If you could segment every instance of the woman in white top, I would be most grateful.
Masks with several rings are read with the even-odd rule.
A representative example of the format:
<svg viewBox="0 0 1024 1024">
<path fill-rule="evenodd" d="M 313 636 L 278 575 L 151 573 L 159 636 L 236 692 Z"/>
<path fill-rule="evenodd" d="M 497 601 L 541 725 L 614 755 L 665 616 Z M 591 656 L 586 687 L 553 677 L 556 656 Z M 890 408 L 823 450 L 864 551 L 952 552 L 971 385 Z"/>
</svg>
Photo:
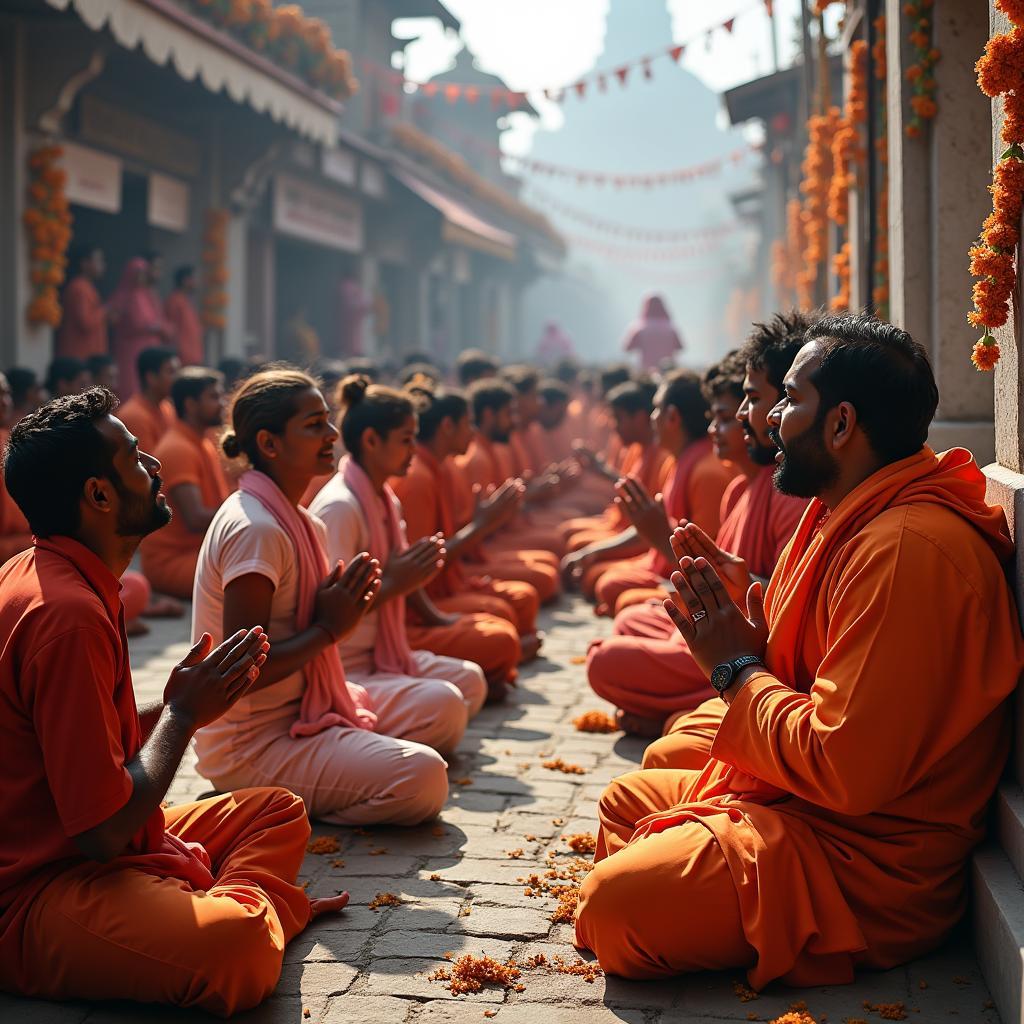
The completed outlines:
<svg viewBox="0 0 1024 1024">
<path fill-rule="evenodd" d="M 476 663 L 410 648 L 405 623 L 406 595 L 417 601 L 426 601 L 421 589 L 444 565 L 443 537 L 438 535 L 407 545 L 400 504 L 387 482 L 389 477 L 406 473 L 414 452 L 418 420 L 410 394 L 370 383 L 366 377 L 350 376 L 339 385 L 341 438 L 349 454 L 343 458 L 336 474 L 324 486 L 309 506 L 327 527 L 327 548 L 330 559 L 346 561 L 359 551 L 368 551 L 383 567 L 381 592 L 373 608 L 339 644 L 349 677 L 364 687 L 378 707 L 384 707 L 402 723 L 412 723 L 444 706 L 449 709 L 452 736 L 436 748 L 450 751 L 468 720 L 482 707 L 488 691 L 482 670 Z M 460 708 L 452 708 L 451 695 L 458 695 Z"/>
<path fill-rule="evenodd" d="M 311 479 L 331 468 L 336 431 L 315 380 L 297 370 L 274 369 L 250 377 L 236 392 L 222 449 L 231 460 L 245 457 L 250 468 L 240 476 L 239 490 L 225 501 L 212 520 L 200 552 L 193 596 L 193 635 L 229 636 L 258 609 L 273 644 L 257 685 L 224 716 L 197 734 L 198 770 L 220 790 L 269 785 L 284 786 L 303 798 L 311 817 L 338 824 L 415 824 L 436 815 L 447 798 L 447 765 L 430 745 L 440 730 L 431 722 L 397 726 L 363 689 L 346 679 L 336 644 L 357 625 L 380 590 L 379 565 L 367 555 L 353 552 L 343 573 L 336 562 L 332 570 L 324 548 L 324 525 L 298 504 Z"/>
</svg>

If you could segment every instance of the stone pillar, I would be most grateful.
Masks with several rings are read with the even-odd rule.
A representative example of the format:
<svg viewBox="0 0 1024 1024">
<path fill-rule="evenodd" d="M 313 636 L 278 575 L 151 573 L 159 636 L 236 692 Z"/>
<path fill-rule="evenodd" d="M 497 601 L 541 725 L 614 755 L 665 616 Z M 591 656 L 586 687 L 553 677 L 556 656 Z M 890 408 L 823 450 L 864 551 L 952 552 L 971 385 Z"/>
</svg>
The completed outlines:
<svg viewBox="0 0 1024 1024">
<path fill-rule="evenodd" d="M 373 302 L 379 290 L 379 264 L 377 258 L 365 251 L 361 256 L 359 262 L 359 283 L 369 301 Z M 362 325 L 362 341 L 364 354 L 372 358 L 378 357 L 381 345 L 375 316 L 371 313 L 364 318 Z"/>
<path fill-rule="evenodd" d="M 220 356 L 245 356 L 247 333 L 247 287 L 249 274 L 248 261 L 248 220 L 246 215 L 232 212 L 227 226 L 227 259 L 229 283 L 227 289 L 226 327 L 223 333 L 222 352 L 209 354 Z"/>
<path fill-rule="evenodd" d="M 971 298 L 966 254 L 990 208 L 989 168 L 984 155 L 991 149 L 989 104 L 976 85 L 973 67 L 987 40 L 988 24 L 985 0 L 936 5 L 929 12 L 933 22 L 933 45 L 943 53 L 936 70 L 939 113 L 919 138 L 908 138 L 904 130 L 910 115 L 904 71 L 914 62 L 901 0 L 886 0 L 888 64 L 887 95 L 890 186 L 890 313 L 892 321 L 907 330 L 930 351 L 940 392 L 940 404 L 929 440 L 939 450 L 960 444 L 971 449 L 981 465 L 993 460 L 993 385 L 988 375 L 976 373 L 968 359 L 975 335 L 965 318 Z"/>
</svg>

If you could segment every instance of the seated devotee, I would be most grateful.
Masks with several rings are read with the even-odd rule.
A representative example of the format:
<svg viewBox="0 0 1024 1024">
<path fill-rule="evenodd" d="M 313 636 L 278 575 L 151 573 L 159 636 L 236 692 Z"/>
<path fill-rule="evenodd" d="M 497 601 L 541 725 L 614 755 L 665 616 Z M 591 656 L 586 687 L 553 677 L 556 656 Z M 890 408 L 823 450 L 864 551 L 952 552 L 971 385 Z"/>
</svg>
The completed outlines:
<svg viewBox="0 0 1024 1024">
<path fill-rule="evenodd" d="M 444 374 L 437 366 L 432 363 L 424 361 L 416 361 L 405 365 L 401 369 L 399 380 L 403 386 L 407 386 L 419 380 L 425 380 L 431 382 L 435 385 L 439 385 L 444 380 Z"/>
<path fill-rule="evenodd" d="M 331 413 L 332 422 L 335 422 L 340 411 L 337 394 L 340 383 L 349 373 L 345 361 L 328 358 L 318 360 L 310 372 L 317 382 Z M 333 476 L 344 450 L 339 436 L 335 443 L 335 458 L 331 471 L 316 476 L 303 496 L 301 503 L 306 508 L 326 482 Z"/>
<path fill-rule="evenodd" d="M 118 394 L 118 382 L 117 363 L 113 356 L 108 353 L 100 353 L 91 356 L 85 361 L 90 380 L 92 386 L 104 387 L 114 393 Z"/>
<path fill-rule="evenodd" d="M 138 357 L 137 366 L 139 389 L 119 407 L 119 418 L 138 439 L 141 449 L 151 453 L 170 429 L 175 417 L 174 408 L 170 399 L 173 383 L 181 367 L 176 351 L 168 347 L 143 348 Z"/>
<path fill-rule="evenodd" d="M 52 360 L 48 368 L 45 383 L 46 390 L 50 397 L 66 397 L 80 393 L 90 387 L 90 380 L 86 364 L 78 358 L 66 356 L 58 356 Z"/>
<path fill-rule="evenodd" d="M 515 424 L 516 394 L 513 388 L 497 378 L 484 378 L 471 386 L 469 396 L 475 426 L 469 447 L 464 454 L 456 457 L 454 478 L 457 485 L 456 508 L 457 524 L 461 527 L 472 518 L 474 488 L 484 497 L 516 478 L 512 471 L 512 461 L 508 442 Z M 555 527 L 533 526 L 527 515 L 520 514 L 489 538 L 479 556 L 485 572 L 509 579 L 520 579 L 535 586 L 543 602 L 551 599 L 559 593 L 558 566 L 563 544 Z"/>
<path fill-rule="evenodd" d="M 381 591 L 375 607 L 339 646 L 349 678 L 365 687 L 377 707 L 387 707 L 398 721 L 411 725 L 426 715 L 449 727 L 433 745 L 444 754 L 455 748 L 469 720 L 481 709 L 489 689 L 479 663 L 411 648 L 406 623 L 407 602 L 426 625 L 453 626 L 452 617 L 440 614 L 421 590 L 443 568 L 445 552 L 441 535 L 427 536 L 410 545 L 405 536 L 400 505 L 387 479 L 404 473 L 412 459 L 416 433 L 415 408 L 410 394 L 376 384 L 361 376 L 350 376 L 339 387 L 341 437 L 347 453 L 333 478 L 323 487 L 309 508 L 326 526 L 328 553 L 332 561 L 348 561 L 358 551 L 366 551 L 382 565 Z M 490 633 L 510 624 L 492 619 Z M 512 628 L 504 634 L 519 645 Z M 518 659 L 518 648 L 511 657 L 513 667 Z"/>
<path fill-rule="evenodd" d="M 652 423 L 652 411 L 658 399 L 664 401 L 664 387 L 657 392 L 649 385 L 628 381 L 612 390 L 608 400 L 615 418 L 616 430 L 625 450 L 621 467 L 622 477 L 631 478 L 648 493 L 660 495 L 668 482 L 679 475 L 676 454 L 683 452 L 683 444 L 673 448 L 661 443 Z M 630 524 L 621 500 L 611 502 L 600 516 L 571 520 L 562 526 L 569 550 L 562 563 L 563 570 L 568 578 L 579 581 L 586 596 L 593 597 L 597 579 L 610 563 L 644 555 L 651 543 Z M 702 432 L 700 441 L 695 440 L 702 454 L 710 447 Z M 701 402 L 699 412 L 702 423 L 706 408 Z M 694 391 L 699 397 L 699 382 Z"/>
<path fill-rule="evenodd" d="M 744 469 L 753 470 L 736 414 L 743 397 L 744 360 L 735 352 L 708 371 L 703 382 L 686 370 L 670 374 L 660 391 L 655 413 L 656 430 L 662 444 L 675 455 L 675 471 L 662 501 L 629 477 L 617 483 L 618 500 L 627 519 L 651 548 L 645 556 L 611 564 L 597 578 L 594 587 L 598 613 L 611 615 L 652 598 L 660 602 L 666 594 L 660 590 L 675 564 L 668 537 L 674 525 L 689 521 L 715 536 L 745 487 Z M 788 522 L 787 541 L 800 514 L 794 510 Z M 664 634 L 672 635 L 671 623 L 665 618 Z"/>
<path fill-rule="evenodd" d="M 324 524 L 298 504 L 311 478 L 331 465 L 337 432 L 314 379 L 297 370 L 276 368 L 248 376 L 234 395 L 222 444 L 228 457 L 248 462 L 237 491 L 220 506 L 201 547 L 194 591 L 193 634 L 230 635 L 249 614 L 261 616 L 275 642 L 258 684 L 225 715 L 196 734 L 197 770 L 220 790 L 279 782 L 303 798 L 310 816 L 340 825 L 390 824 L 415 825 L 436 815 L 448 797 L 447 765 L 431 746 L 458 741 L 462 729 L 452 727 L 451 718 L 466 715 L 458 694 L 442 709 L 422 699 L 410 714 L 393 693 L 379 703 L 347 677 L 336 644 L 363 620 L 380 587 L 379 566 L 363 551 L 343 565 L 328 562 Z"/>
<path fill-rule="evenodd" d="M 812 500 L 763 597 L 760 583 L 754 582 L 739 605 L 708 559 L 680 557 L 669 608 L 682 637 L 726 706 L 704 770 L 662 768 L 632 773 L 613 782 L 601 797 L 596 865 L 583 884 L 576 921 L 576 943 L 595 952 L 605 971 L 641 979 L 694 970 L 746 967 L 755 990 L 778 978 L 798 986 L 850 982 L 857 967 L 887 969 L 925 953 L 941 942 L 965 909 L 968 854 L 984 835 L 986 806 L 1001 775 L 1010 743 L 1009 703 L 1024 665 L 1024 640 L 1003 567 L 1013 550 L 1003 511 L 985 503 L 986 480 L 968 452 L 958 448 L 938 456 L 925 443 L 939 396 L 925 351 L 903 331 L 862 315 L 822 319 L 810 327 L 769 420 L 779 451 L 775 484 L 785 493 Z"/>
<path fill-rule="evenodd" d="M 34 370 L 23 367 L 13 367 L 7 371 L 6 376 L 11 392 L 12 409 L 10 417 L 11 423 L 16 422 L 29 413 L 35 411 L 43 402 L 42 388 L 39 382 L 38 376 Z"/>
<path fill-rule="evenodd" d="M 191 599 L 197 562 L 203 538 L 217 510 L 230 492 L 217 450 L 208 433 L 223 423 L 224 390 L 220 373 L 205 367 L 190 366 L 182 369 L 172 386 L 171 394 L 176 414 L 175 421 L 157 445 L 154 454 L 160 463 L 165 492 L 174 515 L 167 528 L 146 539 L 140 550 L 142 571 L 155 591 L 186 600 Z"/>
<path fill-rule="evenodd" d="M 445 566 L 423 589 L 437 611 L 452 618 L 449 626 L 428 626 L 412 608 L 407 619 L 410 646 L 476 662 L 485 670 L 492 694 L 503 695 L 504 684 L 514 678 L 514 665 L 534 657 L 541 646 L 535 623 L 540 601 L 536 589 L 528 583 L 478 575 L 464 562 L 464 554 L 516 514 L 523 487 L 514 481 L 477 502 L 473 519 L 458 531 L 455 526 L 455 493 L 450 473 L 452 457 L 466 450 L 471 434 L 468 400 L 461 392 L 435 388 L 422 381 L 410 389 L 417 402 L 418 422 L 416 452 L 407 471 L 392 478 L 391 484 L 402 506 L 408 540 L 414 541 L 441 534 L 446 551 Z M 493 623 L 495 617 L 505 624 L 498 630 Z M 515 641 L 510 646 L 508 626 Z"/>
<path fill-rule="evenodd" d="M 649 497 L 624 489 L 624 501 L 632 516 L 659 538 L 657 558 L 665 560 L 646 580 L 641 572 L 623 570 L 617 582 L 639 584 L 641 589 L 623 590 L 617 604 L 626 606 L 616 617 L 616 636 L 593 642 L 588 653 L 587 670 L 590 687 L 617 706 L 620 726 L 627 732 L 659 737 L 669 715 L 693 709 L 714 694 L 663 607 L 673 554 L 670 544 L 671 528 L 663 512 Z M 737 581 L 738 597 L 745 593 L 752 575 L 766 584 L 781 551 L 793 533 L 808 502 L 779 493 L 772 485 L 773 466 L 755 462 L 745 438 L 746 413 L 738 419 L 743 401 L 746 360 L 742 353 L 732 353 L 705 374 L 703 389 L 711 411 L 709 432 L 717 458 L 739 470 L 722 497 L 722 523 L 714 545 L 697 525 L 683 521 L 685 536 L 698 556 L 727 550 L 729 557 L 714 560 L 727 579 Z M 792 343 L 798 350 L 802 331 Z M 604 588 L 606 577 L 600 578 L 597 589 Z M 715 712 L 722 702 L 712 699 Z"/>
<path fill-rule="evenodd" d="M 171 333 L 171 343 L 176 349 L 182 366 L 203 365 L 205 361 L 205 349 L 203 329 L 194 298 L 198 285 L 194 266 L 184 265 L 176 270 L 174 276 L 174 288 L 165 301 L 164 308 L 164 318 Z"/>
<path fill-rule="evenodd" d="M 467 388 L 476 381 L 488 378 L 494 378 L 498 372 L 499 364 L 493 357 L 479 349 L 467 349 L 460 353 L 456 361 L 456 377 L 460 386 Z"/>
<path fill-rule="evenodd" d="M 270 645 L 260 624 L 238 629 L 216 648 L 205 633 L 170 675 L 161 700 L 137 709 L 117 583 L 142 537 L 166 524 L 171 516 L 160 491 L 159 467 L 115 417 L 116 397 L 99 388 L 52 401 L 13 427 L 4 466 L 7 487 L 31 526 L 35 544 L 0 569 L 0 711 L 4 740 L 0 745 L 0 811 L 13 826 L 0 830 L 0 990 L 53 999 L 126 999 L 199 1008 L 224 1017 L 256 1005 L 275 989 L 286 945 L 319 913 L 345 905 L 348 894 L 311 902 L 296 880 L 310 832 L 302 801 L 282 788 L 253 789 L 165 808 L 162 802 L 196 730 L 238 705 L 259 677 Z"/>
</svg>

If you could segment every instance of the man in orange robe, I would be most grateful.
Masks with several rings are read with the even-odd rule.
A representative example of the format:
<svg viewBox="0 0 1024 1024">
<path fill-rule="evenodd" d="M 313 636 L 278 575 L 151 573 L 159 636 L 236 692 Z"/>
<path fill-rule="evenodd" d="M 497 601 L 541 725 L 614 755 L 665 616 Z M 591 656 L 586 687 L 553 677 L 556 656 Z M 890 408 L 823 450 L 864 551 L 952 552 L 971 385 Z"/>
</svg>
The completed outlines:
<svg viewBox="0 0 1024 1024">
<path fill-rule="evenodd" d="M 661 769 L 631 773 L 610 784 L 599 804 L 600 830 L 594 868 L 583 883 L 575 926 L 577 946 L 593 950 L 608 973 L 643 979 L 694 970 L 747 968 L 754 989 L 777 979 L 800 986 L 850 982 L 857 967 L 888 969 L 934 949 L 966 907 L 967 857 L 983 836 L 986 807 L 1001 774 L 1010 743 L 1009 701 L 1024 666 L 1024 639 L 1003 568 L 1013 548 L 1002 510 L 985 503 L 985 478 L 962 448 L 938 456 L 924 444 L 939 397 L 926 353 L 902 331 L 860 315 L 821 320 L 810 329 L 770 421 L 779 446 L 778 487 L 812 501 L 762 600 L 760 583 L 752 585 L 741 610 L 709 562 L 680 557 L 671 612 L 692 653 L 727 705 L 704 770 Z"/>
<path fill-rule="evenodd" d="M 773 465 L 765 465 L 762 453 L 756 463 L 745 436 L 750 417 L 736 418 L 744 400 L 745 356 L 735 352 L 707 372 L 703 386 L 712 415 L 708 432 L 718 459 L 739 470 L 722 498 L 721 521 L 716 546 L 698 526 L 684 522 L 688 553 L 708 558 L 730 581 L 735 580 L 738 598 L 745 594 L 752 575 L 766 583 L 784 546 L 792 535 L 808 502 L 779 493 L 772 485 L 775 445 L 764 449 Z M 656 579 L 646 582 L 637 575 L 631 583 L 648 583 L 648 589 L 624 590 L 618 600 L 623 609 L 616 617 L 616 636 L 592 642 L 587 659 L 588 680 L 594 691 L 617 706 L 621 728 L 628 732 L 649 736 L 660 736 L 667 717 L 676 712 L 693 709 L 713 694 L 704 674 L 694 661 L 661 603 L 668 596 L 667 589 L 650 589 L 650 582 L 665 584 L 674 560 L 666 522 L 659 525 L 665 540 L 664 569 Z M 642 508 L 648 497 L 626 492 L 625 501 L 638 523 L 647 515 L 656 523 L 655 510 Z M 598 583 L 599 593 L 606 580 L 604 576 Z"/>
<path fill-rule="evenodd" d="M 175 273 L 175 288 L 167 297 L 164 307 L 164 315 L 171 332 L 181 364 L 185 366 L 202 366 L 205 362 L 205 349 L 202 326 L 193 298 L 196 290 L 195 269 L 191 266 L 181 266 Z"/>
<path fill-rule="evenodd" d="M 699 377 L 687 370 L 679 370 L 667 377 L 654 396 L 654 411 L 651 418 L 658 444 L 674 458 L 674 468 L 664 498 L 652 493 L 637 479 L 627 477 L 615 483 L 616 501 L 640 541 L 649 549 L 643 554 L 626 560 L 602 561 L 589 565 L 584 573 L 584 592 L 595 596 L 598 614 L 614 614 L 616 603 L 629 592 L 633 601 L 643 600 L 666 580 L 674 564 L 668 538 L 673 526 L 687 519 L 718 530 L 724 498 L 738 470 L 720 448 L 714 452 L 708 429 L 709 399 Z M 719 374 L 717 366 L 708 373 Z"/>
<path fill-rule="evenodd" d="M 312 903 L 296 881 L 310 831 L 302 800 L 280 788 L 252 789 L 163 810 L 162 802 L 195 731 L 227 711 L 256 681 L 270 645 L 260 626 L 234 635 L 214 651 L 207 634 L 171 673 L 162 702 L 136 709 L 117 582 L 140 539 L 169 520 L 153 458 L 138 451 L 132 436 L 112 414 L 116 399 L 98 388 L 49 403 L 13 428 L 4 468 L 7 486 L 32 526 L 36 544 L 0 569 L 0 627 L 6 640 L 0 659 L 0 813 L 17 827 L 0 831 L 0 990 L 53 999 L 128 999 L 200 1008 L 224 1017 L 256 1005 L 274 989 L 280 973 L 285 945 L 318 914 L 345 905 L 348 895 Z"/>
<path fill-rule="evenodd" d="M 136 363 L 140 390 L 136 392 L 119 407 L 119 418 L 138 439 L 141 450 L 151 455 L 174 422 L 175 416 L 174 409 L 170 399 L 173 383 L 181 367 L 176 350 L 164 347 L 145 348 L 140 354 Z"/>
<path fill-rule="evenodd" d="M 163 485 L 175 517 L 167 527 L 144 540 L 140 550 L 142 570 L 155 591 L 185 600 L 191 599 L 198 556 L 206 531 L 216 512 L 230 492 L 218 452 L 208 434 L 223 423 L 224 391 L 221 374 L 210 368 L 192 366 L 182 369 L 172 386 L 171 394 L 176 414 L 175 420 L 152 454 L 160 461 Z"/>
<path fill-rule="evenodd" d="M 429 598 L 442 613 L 469 616 L 483 614 L 500 619 L 514 627 L 521 643 L 520 662 L 535 656 L 541 645 L 535 628 L 540 596 L 530 584 L 475 575 L 463 562 L 463 554 L 516 513 L 522 487 L 511 483 L 480 503 L 473 521 L 457 531 L 450 480 L 442 471 L 443 464 L 468 447 L 471 430 L 468 401 L 459 391 L 415 389 L 425 403 L 419 410 L 417 451 L 405 476 L 393 478 L 391 483 L 402 505 L 409 542 L 440 534 L 445 538 L 446 555 L 444 568 L 425 588 Z M 413 614 L 407 624 L 411 645 L 454 656 L 447 650 L 436 650 L 432 644 L 437 637 L 436 629 L 424 629 Z M 460 656 L 481 665 L 487 674 L 492 657 L 475 657 L 468 653 Z"/>
<path fill-rule="evenodd" d="M 104 252 L 96 246 L 87 245 L 76 250 L 69 261 L 74 272 L 62 294 L 62 319 L 56 335 L 55 355 L 59 357 L 72 357 L 83 361 L 96 354 L 106 353 L 109 347 L 108 330 L 108 311 L 101 298 L 95 284 L 103 278 L 106 269 Z"/>
<path fill-rule="evenodd" d="M 570 571 L 581 573 L 583 593 L 598 600 L 598 614 L 610 614 L 617 594 L 634 587 L 655 586 L 670 570 L 669 552 L 664 549 L 671 526 L 683 519 L 706 523 L 717 533 L 722 497 L 735 471 L 715 457 L 706 433 L 708 409 L 697 374 L 681 369 L 665 379 L 655 395 L 652 419 L 657 444 L 668 460 L 671 473 L 666 486 L 652 486 L 639 477 L 624 473 L 615 507 L 628 525 L 620 534 L 577 551 L 565 561 Z M 629 517 L 640 498 L 645 498 L 645 515 Z M 627 504 L 621 496 L 628 490 L 637 500 Z M 596 589 L 607 576 L 609 581 L 600 595 Z M 657 497 L 664 489 L 665 499 Z"/>
<path fill-rule="evenodd" d="M 453 475 L 457 485 L 456 500 L 457 524 L 460 528 L 472 519 L 474 487 L 485 497 L 515 478 L 508 444 L 515 422 L 515 391 L 497 378 L 478 380 L 469 391 L 475 429 L 466 454 L 455 457 Z M 561 556 L 561 542 L 556 530 L 536 528 L 521 513 L 488 540 L 480 555 L 481 573 L 508 579 L 520 579 L 535 586 L 543 601 L 549 600 L 559 593 L 558 560 Z"/>
</svg>

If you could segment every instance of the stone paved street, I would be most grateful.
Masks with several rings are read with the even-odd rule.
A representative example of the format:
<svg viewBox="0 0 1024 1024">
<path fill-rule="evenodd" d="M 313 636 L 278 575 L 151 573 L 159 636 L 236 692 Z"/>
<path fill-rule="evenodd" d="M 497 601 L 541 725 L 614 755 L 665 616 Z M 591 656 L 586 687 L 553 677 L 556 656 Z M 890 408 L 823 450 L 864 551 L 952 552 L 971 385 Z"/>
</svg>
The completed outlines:
<svg viewBox="0 0 1024 1024">
<path fill-rule="evenodd" d="M 506 706 L 486 709 L 472 724 L 451 769 L 452 795 L 441 821 L 413 830 L 373 829 L 371 834 L 316 826 L 314 836 L 336 835 L 340 852 L 306 858 L 303 874 L 313 894 L 326 895 L 347 887 L 353 899 L 348 910 L 311 928 L 289 947 L 278 992 L 264 1006 L 238 1019 L 279 1024 L 309 1020 L 326 1024 L 477 1022 L 492 1018 L 502 1024 L 595 1024 L 620 1020 L 630 1024 L 770 1020 L 801 999 L 821 1022 L 880 1021 L 863 1003 L 904 1003 L 908 1020 L 922 1023 L 999 1024 L 971 952 L 959 942 L 907 968 L 862 976 L 854 986 L 803 991 L 773 989 L 744 1004 L 733 989 L 741 974 L 697 976 L 672 982 L 634 983 L 599 977 L 592 983 L 542 967 L 522 973 L 522 992 L 490 988 L 479 994 L 455 998 L 441 982 L 428 980 L 448 952 L 525 959 L 539 953 L 576 962 L 568 924 L 552 924 L 553 898 L 527 896 L 520 878 L 546 866 L 550 849 L 569 859 L 563 836 L 596 830 L 595 803 L 606 781 L 637 766 L 643 745 L 620 736 L 576 733 L 570 721 L 582 711 L 603 706 L 587 689 L 580 661 L 592 636 L 609 630 L 609 620 L 596 620 L 586 605 L 563 598 L 561 606 L 545 614 L 546 656 L 523 674 L 519 688 Z M 141 1020 L 178 1021 L 206 1019 L 203 1014 L 120 1005 L 50 1004 L 0 996 L 0 1021 L 14 1024 L 121 1024 Z M 132 646 L 136 685 L 140 700 L 158 698 L 169 670 L 186 650 L 184 622 L 161 623 Z M 168 796 L 176 803 L 196 798 L 208 788 L 187 761 Z M 559 757 L 586 770 L 584 774 L 564 774 L 541 767 L 546 758 Z M 398 895 L 401 904 L 374 911 L 368 905 L 382 891 Z M 680 908 L 679 927 L 686 927 L 685 908 Z"/>
</svg>

